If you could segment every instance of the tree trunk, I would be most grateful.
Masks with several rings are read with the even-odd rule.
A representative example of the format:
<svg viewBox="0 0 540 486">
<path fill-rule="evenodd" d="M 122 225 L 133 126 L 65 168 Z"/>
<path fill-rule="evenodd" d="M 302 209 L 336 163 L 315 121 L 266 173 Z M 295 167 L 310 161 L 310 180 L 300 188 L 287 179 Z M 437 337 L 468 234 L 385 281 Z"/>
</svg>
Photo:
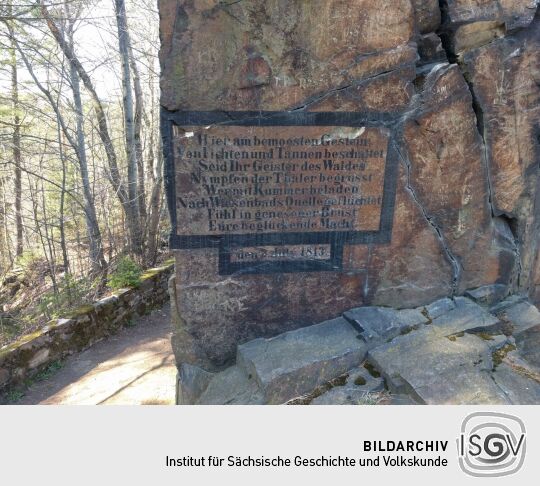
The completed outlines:
<svg viewBox="0 0 540 486">
<path fill-rule="evenodd" d="M 147 216 L 146 199 L 146 186 L 144 164 L 144 159 L 142 141 L 142 126 L 144 115 L 144 100 L 139 71 L 136 60 L 134 55 L 129 32 L 126 19 L 126 38 L 130 65 L 133 76 L 133 88 L 135 99 L 134 128 L 134 138 L 138 175 L 138 202 L 141 225 L 143 229 L 146 225 Z"/>
<path fill-rule="evenodd" d="M 12 118 L 13 127 L 12 140 L 12 153 L 14 165 L 14 185 L 15 207 L 16 239 L 16 257 L 22 256 L 24 250 L 23 239 L 22 200 L 21 142 L 21 130 L 20 109 L 18 85 L 18 74 L 15 35 L 12 24 L 7 21 L 10 39 L 11 88 L 12 108 L 13 115 Z M 8 7 L 8 14 L 12 14 L 12 7 L 10 3 Z"/>
<path fill-rule="evenodd" d="M 163 208 L 163 160 L 160 139 L 161 141 L 161 137 L 155 135 L 156 126 L 155 89 L 150 79 L 148 88 L 150 93 L 150 118 L 149 122 L 150 130 L 150 138 L 148 151 L 147 170 L 152 184 L 151 195 L 149 205 L 146 231 L 147 233 L 147 240 L 146 263 L 150 266 L 155 265 L 158 256 L 159 230 Z M 148 58 L 148 64 L 153 67 L 153 59 Z"/>
<path fill-rule="evenodd" d="M 119 52 L 121 61 L 125 136 L 127 161 L 128 165 L 128 189 L 130 213 L 130 217 L 140 219 L 137 183 L 138 183 L 138 175 L 137 152 L 135 140 L 135 125 L 133 100 L 129 59 L 129 43 L 125 5 L 124 0 L 114 0 L 117 23 Z M 137 241 L 137 247 L 131 249 L 136 255 L 142 255 L 142 236 L 140 233 L 136 235 Z"/>
<path fill-rule="evenodd" d="M 102 238 L 97 218 L 93 193 L 91 189 L 86 152 L 86 146 L 84 130 L 84 118 L 83 107 L 80 89 L 80 82 L 78 73 L 74 65 L 70 62 L 69 76 L 73 94 L 74 104 L 76 115 L 76 122 L 77 152 L 81 179 L 85 205 L 85 219 L 89 243 L 89 254 L 91 262 L 92 271 L 95 273 L 103 273 L 106 269 L 106 263 L 103 251 Z M 72 25 L 71 21 L 67 30 L 67 36 L 70 47 L 73 51 L 73 34 Z M 69 19 L 69 6 L 65 4 L 66 17 Z"/>
<path fill-rule="evenodd" d="M 161 219 L 161 215 L 163 207 L 163 175 L 163 157 L 158 154 L 157 160 L 153 168 L 153 183 L 152 192 L 149 205 L 148 232 L 148 239 L 147 262 L 150 266 L 156 263 L 158 252 L 159 230 L 159 226 Z M 157 153 L 162 154 L 161 149 Z"/>
<path fill-rule="evenodd" d="M 4 275 L 6 271 L 9 266 L 9 258 L 8 260 L 9 247 L 7 242 L 6 221 L 6 214 L 4 202 L 4 178 L 2 173 L 0 173 L 0 276 Z"/>
<path fill-rule="evenodd" d="M 67 175 L 66 162 L 63 146 L 62 134 L 60 122 L 57 115 L 57 133 L 59 149 L 59 154 L 62 165 L 62 187 L 60 195 L 59 220 L 60 241 L 62 252 L 63 263 L 64 271 L 67 276 L 70 272 L 69 256 L 67 248 L 65 226 L 65 203 Z"/>
</svg>

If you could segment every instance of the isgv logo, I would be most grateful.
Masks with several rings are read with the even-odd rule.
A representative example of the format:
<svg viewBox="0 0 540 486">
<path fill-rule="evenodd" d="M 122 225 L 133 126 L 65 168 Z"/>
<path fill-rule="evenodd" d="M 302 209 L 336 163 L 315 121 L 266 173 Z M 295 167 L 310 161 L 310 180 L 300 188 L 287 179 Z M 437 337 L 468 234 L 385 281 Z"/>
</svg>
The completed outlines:
<svg viewBox="0 0 540 486">
<path fill-rule="evenodd" d="M 489 412 L 477 412 L 468 416 L 463 422 L 460 436 L 457 442 L 460 468 L 467 474 L 476 477 L 500 477 L 514 474 L 521 469 L 525 460 L 526 448 L 526 433 L 523 421 L 517 417 L 505 413 Z"/>
</svg>

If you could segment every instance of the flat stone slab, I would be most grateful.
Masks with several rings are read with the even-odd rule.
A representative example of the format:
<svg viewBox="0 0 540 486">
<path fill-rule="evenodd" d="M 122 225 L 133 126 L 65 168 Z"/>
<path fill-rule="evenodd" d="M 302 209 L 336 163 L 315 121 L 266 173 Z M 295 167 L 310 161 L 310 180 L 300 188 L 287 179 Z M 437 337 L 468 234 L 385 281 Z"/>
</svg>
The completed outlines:
<svg viewBox="0 0 540 486">
<path fill-rule="evenodd" d="M 524 360 L 531 366 L 540 371 L 540 326 L 535 326 L 519 334 L 516 339 L 516 345 L 520 356 Z"/>
<path fill-rule="evenodd" d="M 433 320 L 449 312 L 454 309 L 455 309 L 456 305 L 454 301 L 448 298 L 445 298 L 438 300 L 429 305 L 424 307 L 429 319 Z"/>
<path fill-rule="evenodd" d="M 344 313 L 344 317 L 355 326 L 366 343 L 378 343 L 386 341 L 409 331 L 429 322 L 429 318 L 423 313 L 423 309 L 413 309 L 397 310 L 389 308 L 377 307 L 360 307 Z"/>
<path fill-rule="evenodd" d="M 490 375 L 490 372 L 467 369 L 454 369 L 454 371 L 439 375 L 434 375 L 428 384 L 422 386 L 418 385 L 413 389 L 420 403 L 431 405 L 443 405 L 447 404 L 456 405 L 507 405 L 512 403 L 505 394 L 501 388 L 497 386 Z"/>
<path fill-rule="evenodd" d="M 428 387 L 442 376 L 461 373 L 467 369 L 489 370 L 492 368 L 491 349 L 483 339 L 473 335 L 466 335 L 452 340 L 446 337 L 440 337 L 435 330 L 430 327 L 414 333 L 397 338 L 392 342 L 379 347 L 369 352 L 368 359 L 385 377 L 390 390 L 397 393 L 413 393 L 417 388 Z"/>
<path fill-rule="evenodd" d="M 540 326 L 540 311 L 534 305 L 526 301 L 516 303 L 505 309 L 500 313 L 500 317 L 510 322 L 513 327 L 513 335 L 517 336 L 531 328 L 536 326 Z"/>
<path fill-rule="evenodd" d="M 493 315 L 498 315 L 506 309 L 518 303 L 522 302 L 527 301 L 527 297 L 522 295 L 511 295 L 504 300 L 500 302 L 493 304 L 490 308 L 490 313 L 495 314 Z"/>
<path fill-rule="evenodd" d="M 406 394 L 393 394 L 389 395 L 389 400 L 388 405 L 402 405 L 400 406 L 407 405 L 418 405 L 419 403 L 413 399 L 413 398 Z"/>
<path fill-rule="evenodd" d="M 387 378 L 387 383 L 391 391 L 398 393 L 407 393 L 420 403 L 429 404 L 505 404 L 511 403 L 501 388 L 496 385 L 490 375 L 493 365 L 490 343 L 477 336 L 466 334 L 453 340 L 446 337 L 438 337 L 432 330 L 422 336 L 397 338 L 394 342 L 370 352 L 369 359 Z"/>
<path fill-rule="evenodd" d="M 492 374 L 494 381 L 507 397 L 512 404 L 523 405 L 536 405 L 540 404 L 540 383 L 527 374 L 520 371 L 505 363 L 501 363 Z"/>
<path fill-rule="evenodd" d="M 377 396 L 376 394 L 384 390 L 384 381 L 381 377 L 375 378 L 364 368 L 362 367 L 350 372 L 346 382 L 344 386 L 337 386 L 316 398 L 310 403 L 313 405 L 365 405 L 376 404 Z"/>
<path fill-rule="evenodd" d="M 263 404 L 264 400 L 257 383 L 253 378 L 246 374 L 245 370 L 237 366 L 233 366 L 220 373 L 216 374 L 200 397 L 198 399 L 196 403 L 202 405 L 250 405 Z"/>
<path fill-rule="evenodd" d="M 480 337 L 470 333 L 495 331 L 500 325 L 500 321 L 481 306 L 466 298 L 458 298 L 453 301 L 454 307 L 432 320 L 431 324 L 409 334 L 397 337 L 392 341 L 369 351 L 368 359 L 385 377 L 390 391 L 397 393 L 407 393 L 420 403 L 431 404 L 501 404 L 510 403 L 509 399 L 493 381 L 490 375 L 493 365 L 492 354 L 494 350 L 504 345 L 508 339 L 504 336 Z"/>
<path fill-rule="evenodd" d="M 487 331 L 492 330 L 497 327 L 500 323 L 499 319 L 482 307 L 466 298 L 461 297 L 455 299 L 455 308 L 448 312 L 433 320 L 432 324 L 434 329 L 439 336 L 448 336 L 462 332 L 481 331 Z"/>
<path fill-rule="evenodd" d="M 367 347 L 358 337 L 358 332 L 342 317 L 320 324 L 289 332 L 271 339 L 260 339 L 238 346 L 237 365 L 244 370 L 245 374 L 254 378 L 262 391 L 266 403 L 280 404 L 305 394 L 358 366 L 363 360 L 367 352 Z"/>
<path fill-rule="evenodd" d="M 317 398 L 312 401 L 311 405 L 377 405 L 377 395 L 375 395 L 352 386 L 345 386 L 343 387 L 336 387 Z"/>
<path fill-rule="evenodd" d="M 508 288 L 506 285 L 498 284 L 494 284 L 477 288 L 477 289 L 466 291 L 465 296 L 470 298 L 478 304 L 486 306 L 490 306 L 504 299 L 508 292 Z"/>
</svg>

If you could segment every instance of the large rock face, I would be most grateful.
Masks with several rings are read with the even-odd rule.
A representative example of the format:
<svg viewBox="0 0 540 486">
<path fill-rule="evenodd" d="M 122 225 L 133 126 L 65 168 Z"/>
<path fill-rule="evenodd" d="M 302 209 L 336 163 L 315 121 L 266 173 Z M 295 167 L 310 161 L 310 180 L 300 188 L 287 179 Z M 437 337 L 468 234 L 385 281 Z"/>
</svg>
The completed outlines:
<svg viewBox="0 0 540 486">
<path fill-rule="evenodd" d="M 181 364 L 178 377 L 178 404 L 236 405 L 241 404 L 302 404 L 351 405 L 384 403 L 397 404 L 532 405 L 540 403 L 540 311 L 522 297 L 516 296 L 500 301 L 499 285 L 492 285 L 470 292 L 470 298 L 442 299 L 420 308 L 396 310 L 385 307 L 366 306 L 348 311 L 342 317 L 266 339 L 258 339 L 238 346 L 236 364 L 223 371 L 211 373 L 191 364 Z"/>
<path fill-rule="evenodd" d="M 488 284 L 506 285 L 507 293 L 525 293 L 540 302 L 540 168 L 539 143 L 540 97 L 540 25 L 536 0 L 383 0 L 246 0 L 238 3 L 213 0 L 160 0 L 161 28 L 162 104 L 164 116 L 165 152 L 169 156 L 168 191 L 175 224 L 173 239 L 177 264 L 174 303 L 177 309 L 175 348 L 178 361 L 218 366 L 234 358 L 235 345 L 336 317 L 348 309 L 366 305 L 411 308 Z M 302 271 L 294 260 L 284 260 L 271 272 L 253 272 L 234 262 L 261 249 L 274 252 L 276 247 L 302 252 L 316 240 L 299 238 L 292 248 L 261 230 L 244 251 L 233 255 L 238 238 L 228 246 L 222 242 L 227 229 L 216 236 L 204 230 L 205 210 L 187 211 L 177 198 L 198 192 L 196 185 L 179 167 L 188 147 L 200 134 L 224 139 L 237 128 L 222 129 L 222 125 L 244 126 L 248 137 L 298 136 L 307 133 L 315 139 L 328 128 L 340 126 L 341 140 L 359 140 L 379 150 L 386 162 L 383 210 L 355 220 L 354 231 L 370 230 L 368 222 L 392 230 L 383 238 L 364 236 L 319 240 L 333 256 L 331 271 Z M 307 187 L 304 180 L 280 184 L 298 191 Z M 281 121 L 265 128 L 249 128 L 264 125 L 277 111 Z M 200 245 L 181 238 L 201 234 Z M 343 135 L 343 127 L 358 127 L 358 133 Z M 323 126 L 301 131 L 297 125 L 313 124 Z M 376 159 L 369 159 L 366 166 L 375 174 Z M 306 173 L 322 177 L 322 171 L 314 167 Z M 229 182 L 234 189 L 243 185 L 241 179 Z M 232 269 L 224 272 L 224 257 Z"/>
</svg>

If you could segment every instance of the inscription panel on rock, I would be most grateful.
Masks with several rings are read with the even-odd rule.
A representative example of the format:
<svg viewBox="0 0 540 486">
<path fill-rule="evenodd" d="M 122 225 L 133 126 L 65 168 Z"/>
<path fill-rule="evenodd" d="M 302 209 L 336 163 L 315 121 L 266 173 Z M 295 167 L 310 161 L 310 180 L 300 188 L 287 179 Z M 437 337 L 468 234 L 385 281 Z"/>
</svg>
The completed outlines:
<svg viewBox="0 0 540 486">
<path fill-rule="evenodd" d="M 395 168 L 389 166 L 390 129 L 379 126 L 347 126 L 335 124 L 257 124 L 247 125 L 230 123 L 205 124 L 173 123 L 171 127 L 169 159 L 172 159 L 172 182 L 173 198 L 168 197 L 174 213 L 174 233 L 171 239 L 172 248 L 220 247 L 221 273 L 227 273 L 228 265 L 235 269 L 264 268 L 268 271 L 339 270 L 343 244 L 387 240 L 392 224 L 388 220 L 393 210 L 393 194 L 387 193 L 395 191 Z"/>
</svg>

